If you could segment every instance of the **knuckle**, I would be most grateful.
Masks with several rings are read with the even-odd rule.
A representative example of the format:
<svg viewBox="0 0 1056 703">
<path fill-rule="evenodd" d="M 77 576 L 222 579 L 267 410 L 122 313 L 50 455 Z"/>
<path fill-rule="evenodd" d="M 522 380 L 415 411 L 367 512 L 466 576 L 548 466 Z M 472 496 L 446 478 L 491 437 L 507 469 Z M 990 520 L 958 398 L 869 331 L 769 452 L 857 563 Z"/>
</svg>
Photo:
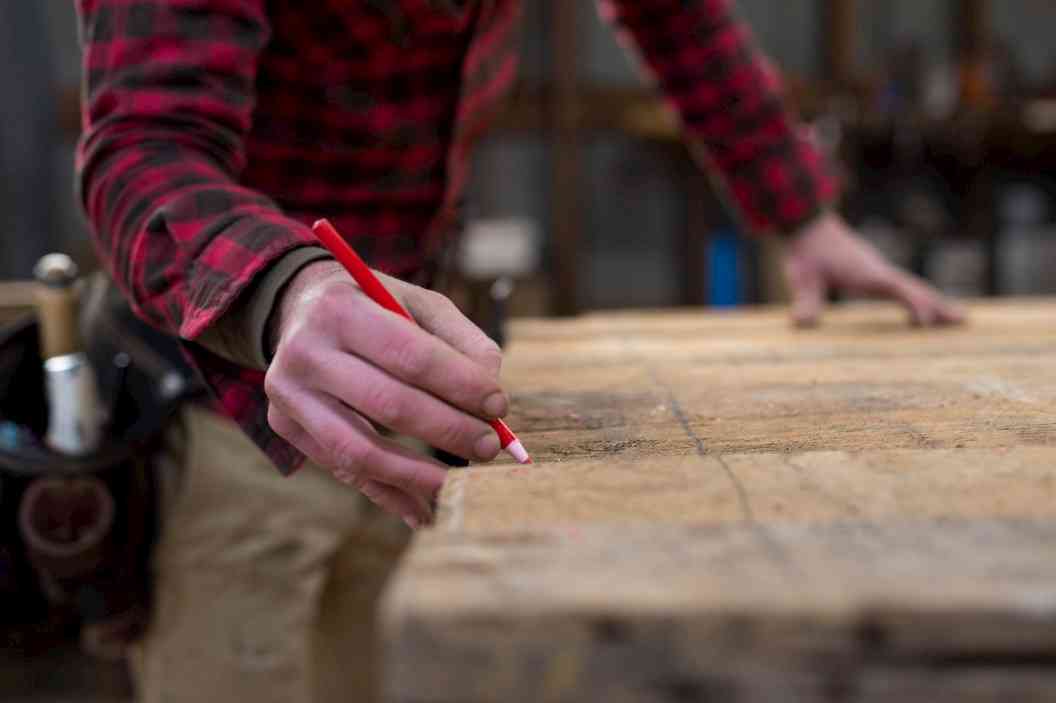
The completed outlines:
<svg viewBox="0 0 1056 703">
<path fill-rule="evenodd" d="M 273 405 L 269 404 L 267 415 L 267 421 L 272 430 L 281 436 L 288 439 L 291 427 L 288 418 Z"/>
<path fill-rule="evenodd" d="M 403 470 L 393 472 L 388 476 L 386 480 L 400 490 L 409 493 L 414 492 L 420 479 L 420 469 L 413 464 L 408 466 Z"/>
<path fill-rule="evenodd" d="M 272 365 L 265 374 L 264 385 L 265 394 L 267 395 L 269 399 L 273 399 L 277 397 L 279 392 L 277 378 L 279 373 L 277 366 Z M 270 418 L 270 409 L 269 411 L 269 420 Z"/>
<path fill-rule="evenodd" d="M 265 374 L 264 387 L 265 393 L 271 402 L 281 407 L 287 405 L 289 401 L 289 393 L 285 383 L 281 377 L 281 373 L 273 367 Z M 277 409 L 273 407 L 269 407 L 269 420 L 270 422 L 272 412 Z"/>
<path fill-rule="evenodd" d="M 370 383 L 357 405 L 359 410 L 379 424 L 390 429 L 400 429 L 396 426 L 402 424 L 409 416 L 409 411 L 399 392 L 394 392 L 383 383 Z"/>
<path fill-rule="evenodd" d="M 374 499 L 378 491 L 370 489 L 375 488 L 370 480 L 366 476 L 361 473 L 350 473 L 348 476 L 348 484 L 365 495 L 369 498 Z"/>
<path fill-rule="evenodd" d="M 400 479 L 399 483 L 402 490 L 409 493 L 415 492 L 419 486 L 425 483 L 423 473 L 420 467 L 416 466 L 411 466 L 405 474 Z"/>
<path fill-rule="evenodd" d="M 355 439 L 331 439 L 327 448 L 333 466 L 351 475 L 358 475 L 367 464 L 370 451 L 369 444 Z"/>
<path fill-rule="evenodd" d="M 411 488 L 408 492 L 418 493 L 428 500 L 432 500 L 436 499 L 445 482 L 445 476 L 443 472 L 435 473 L 428 464 L 415 467 L 408 479 Z"/>
<path fill-rule="evenodd" d="M 336 286 L 329 286 L 321 292 L 311 308 L 310 317 L 313 323 L 328 326 L 341 317 L 347 306 L 347 301 L 343 288 Z"/>
<path fill-rule="evenodd" d="M 291 374 L 297 374 L 301 373 L 311 366 L 311 361 L 313 352 L 311 343 L 302 335 L 298 334 L 290 337 L 283 348 L 279 368 L 284 371 Z"/>
<path fill-rule="evenodd" d="M 443 295 L 435 291 L 427 289 L 421 289 L 418 293 L 422 301 L 430 307 L 439 308 L 452 308 L 455 306 L 450 299 Z"/>
<path fill-rule="evenodd" d="M 455 421 L 447 421 L 442 424 L 437 432 L 436 439 L 440 446 L 460 452 L 464 451 L 468 447 L 472 448 L 472 442 L 471 433 L 461 422 Z"/>
<path fill-rule="evenodd" d="M 370 480 L 362 479 L 355 486 L 356 489 L 371 501 L 380 506 L 384 497 L 384 492 L 378 484 Z"/>
<path fill-rule="evenodd" d="M 498 371 L 502 367 L 503 355 L 501 348 L 491 338 L 487 338 L 482 344 L 482 348 L 479 354 L 481 362 L 490 370 Z"/>
<path fill-rule="evenodd" d="M 336 478 L 344 484 L 358 491 L 374 502 L 380 492 L 377 487 L 364 473 L 360 471 L 340 469 L 335 469 L 333 472 Z"/>
<path fill-rule="evenodd" d="M 390 397 L 379 394 L 375 399 L 373 405 L 376 409 L 375 413 L 375 418 L 377 422 L 390 429 L 399 429 L 407 418 L 407 413 L 403 402 L 397 397 Z"/>
<path fill-rule="evenodd" d="M 430 290 L 430 299 L 432 304 L 440 311 L 451 317 L 463 317 L 462 312 L 454 301 L 442 294 Z"/>
<path fill-rule="evenodd" d="M 428 375 L 432 362 L 433 351 L 425 344 L 405 343 L 394 349 L 395 363 L 400 371 L 405 377 L 416 380 L 423 379 Z"/>
</svg>

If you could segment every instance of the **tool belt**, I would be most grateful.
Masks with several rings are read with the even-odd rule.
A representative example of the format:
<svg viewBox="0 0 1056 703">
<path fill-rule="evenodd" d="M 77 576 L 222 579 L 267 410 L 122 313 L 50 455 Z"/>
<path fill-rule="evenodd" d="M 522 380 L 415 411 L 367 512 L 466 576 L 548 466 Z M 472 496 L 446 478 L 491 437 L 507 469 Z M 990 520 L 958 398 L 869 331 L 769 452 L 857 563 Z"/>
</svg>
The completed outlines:
<svg viewBox="0 0 1056 703">
<path fill-rule="evenodd" d="M 48 416 L 36 316 L 28 316 L 0 330 L 0 631 L 6 632 L 8 648 L 29 653 L 76 634 L 89 654 L 118 659 L 145 627 L 149 610 L 150 577 L 149 556 L 160 526 L 158 453 L 168 425 L 181 403 L 201 393 L 203 389 L 184 361 L 175 341 L 138 321 L 108 278 L 99 275 L 87 280 L 81 319 L 82 332 L 104 398 L 111 400 L 111 421 L 101 448 L 89 456 L 72 458 L 49 450 L 43 442 Z"/>
</svg>

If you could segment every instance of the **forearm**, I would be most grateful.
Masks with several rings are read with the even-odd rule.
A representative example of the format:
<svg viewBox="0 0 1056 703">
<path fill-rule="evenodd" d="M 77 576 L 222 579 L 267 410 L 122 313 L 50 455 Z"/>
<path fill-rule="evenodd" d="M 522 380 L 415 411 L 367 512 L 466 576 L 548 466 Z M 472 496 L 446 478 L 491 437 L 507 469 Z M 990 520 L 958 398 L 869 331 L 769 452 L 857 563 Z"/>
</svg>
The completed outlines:
<svg viewBox="0 0 1056 703">
<path fill-rule="evenodd" d="M 231 177 L 198 150 L 144 138 L 140 142 L 115 149 L 104 164 L 97 167 L 89 151 L 82 170 L 84 203 L 102 259 L 141 317 L 160 328 L 191 341 L 220 317 L 258 273 L 289 251 L 313 242 L 306 227 L 284 216 L 271 202 L 257 193 L 234 184 Z"/>
<path fill-rule="evenodd" d="M 307 227 L 287 217 L 265 196 L 237 184 L 245 164 L 244 139 L 252 124 L 258 56 L 271 37 L 266 0 L 77 0 L 86 87 L 83 133 L 77 159 L 79 192 L 102 260 L 140 317 L 176 337 L 196 342 L 243 302 L 246 289 L 286 254 L 315 243 Z M 284 472 L 292 471 L 304 457 L 271 431 L 266 422 L 267 404 L 261 371 L 233 362 L 222 344 L 185 343 L 183 349 L 223 409 Z"/>
<path fill-rule="evenodd" d="M 715 171 L 748 226 L 756 231 L 794 232 L 819 214 L 832 200 L 835 186 L 821 155 L 783 105 L 778 76 L 757 46 L 747 27 L 735 17 L 729 0 L 599 0 L 607 16 L 626 31 L 683 121 L 687 139 L 706 167 Z"/>
<path fill-rule="evenodd" d="M 315 242 L 308 228 L 286 217 L 267 197 L 237 184 L 245 159 L 243 141 L 251 122 L 257 59 L 270 34 L 264 0 L 215 0 L 206 11 L 184 0 L 79 0 L 86 86 L 83 136 L 78 151 L 79 190 L 101 258 L 142 318 L 172 334 L 193 341 L 237 300 L 249 281 L 288 251 Z"/>
</svg>

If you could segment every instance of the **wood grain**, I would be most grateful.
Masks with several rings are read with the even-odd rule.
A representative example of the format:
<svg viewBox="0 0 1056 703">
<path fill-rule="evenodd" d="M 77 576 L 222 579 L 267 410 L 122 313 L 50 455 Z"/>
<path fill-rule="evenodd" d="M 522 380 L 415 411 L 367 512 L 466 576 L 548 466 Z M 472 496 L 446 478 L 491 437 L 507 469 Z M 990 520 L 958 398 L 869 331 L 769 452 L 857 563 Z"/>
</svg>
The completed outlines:
<svg viewBox="0 0 1056 703">
<path fill-rule="evenodd" d="M 1056 700 L 1056 301 L 1027 300 L 972 305 L 972 324 L 950 330 L 914 330 L 888 305 L 857 305 L 836 310 L 818 331 L 793 331 L 779 308 L 738 313 L 625 313 L 517 323 L 503 373 L 515 400 L 510 422 L 538 462 L 531 468 L 501 463 L 453 472 L 441 496 L 437 526 L 418 535 L 384 602 L 388 697 L 401 703 L 500 701 L 934 701 Z"/>
</svg>

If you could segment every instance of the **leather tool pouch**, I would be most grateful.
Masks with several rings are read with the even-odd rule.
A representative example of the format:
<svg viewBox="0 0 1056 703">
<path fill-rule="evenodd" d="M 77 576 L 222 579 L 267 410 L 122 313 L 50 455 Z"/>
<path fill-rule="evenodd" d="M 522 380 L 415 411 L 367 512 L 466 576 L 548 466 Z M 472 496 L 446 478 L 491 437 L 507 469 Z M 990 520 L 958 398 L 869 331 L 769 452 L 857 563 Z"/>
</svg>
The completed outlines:
<svg viewBox="0 0 1056 703">
<path fill-rule="evenodd" d="M 82 308 L 82 327 L 104 400 L 111 405 L 111 420 L 104 445 L 94 454 L 81 458 L 65 457 L 46 448 L 40 439 L 46 430 L 47 410 L 36 318 L 30 315 L 0 331 L 0 629 L 8 634 L 6 645 L 28 653 L 75 635 L 91 654 L 109 658 L 122 657 L 128 643 L 140 635 L 149 611 L 149 556 L 159 527 L 158 494 L 160 480 L 157 457 L 166 428 L 180 404 L 203 390 L 184 362 L 175 342 L 138 321 L 109 281 L 98 275 L 87 282 Z M 120 372 L 114 357 L 127 353 L 128 369 Z"/>
</svg>

